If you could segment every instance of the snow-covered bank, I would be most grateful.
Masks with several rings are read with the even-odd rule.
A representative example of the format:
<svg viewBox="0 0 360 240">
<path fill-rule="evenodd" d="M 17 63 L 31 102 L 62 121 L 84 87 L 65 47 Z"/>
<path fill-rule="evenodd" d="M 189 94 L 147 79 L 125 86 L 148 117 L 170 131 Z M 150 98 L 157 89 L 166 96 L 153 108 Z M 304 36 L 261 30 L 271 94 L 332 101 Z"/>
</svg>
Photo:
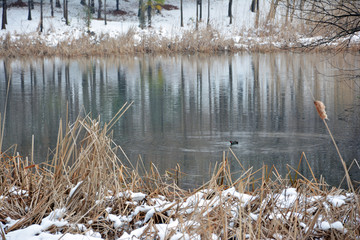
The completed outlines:
<svg viewBox="0 0 360 240">
<path fill-rule="evenodd" d="M 117 37 L 122 35 L 133 29 L 140 35 L 142 33 L 155 32 L 169 38 L 175 36 L 181 35 L 183 31 L 191 30 L 195 28 L 195 1 L 184 0 L 184 27 L 180 28 L 180 5 L 178 0 L 168 0 L 164 2 L 172 7 L 163 8 L 160 14 L 153 14 L 151 28 L 146 28 L 142 31 L 139 27 L 138 10 L 138 1 L 119 1 L 119 9 L 124 12 L 120 13 L 115 11 L 115 2 L 107 2 L 107 26 L 103 19 L 96 20 L 98 3 L 96 0 L 95 5 L 96 11 L 91 21 L 89 30 L 98 36 L 103 34 L 107 34 L 111 37 Z M 85 6 L 80 5 L 79 1 L 69 0 L 69 26 L 65 25 L 62 8 L 54 8 L 54 17 L 51 17 L 50 6 L 48 2 L 44 3 L 44 29 L 43 33 L 39 34 L 40 10 L 39 2 L 36 2 L 34 11 L 32 10 L 32 21 L 27 20 L 28 12 L 27 7 L 10 7 L 8 10 L 8 23 L 5 30 L 0 30 L 0 36 L 4 37 L 8 33 L 13 36 L 27 34 L 40 36 L 48 41 L 48 44 L 56 44 L 69 38 L 79 38 L 82 34 L 88 30 L 86 20 Z M 242 31 L 254 25 L 254 20 L 255 14 L 249 11 L 250 4 L 244 0 L 233 4 L 233 24 L 229 25 L 229 17 L 227 17 L 227 6 L 228 2 L 224 0 L 211 1 L 210 22 L 212 27 L 228 37 L 232 36 L 234 32 Z M 204 1 L 202 16 L 202 20 L 199 24 L 199 28 L 206 26 L 207 18 L 207 2 Z M 102 11 L 102 17 L 104 17 L 104 12 Z M 267 11 L 265 7 L 263 11 Z M 268 5 L 266 1 L 264 4 Z"/>
<path fill-rule="evenodd" d="M 276 168 L 271 173 L 266 166 L 259 171 L 264 173 L 260 179 L 254 180 L 254 169 L 244 169 L 236 180 L 230 170 L 230 163 L 225 158 L 213 171 L 213 176 L 208 183 L 195 190 L 180 189 L 175 183 L 181 174 L 179 169 L 168 170 L 165 176 L 161 176 L 154 165 L 140 173 L 141 163 L 136 167 L 125 167 L 126 158 L 115 154 L 121 148 L 115 144 L 110 137 L 107 126 L 112 126 L 117 117 L 102 128 L 99 119 L 94 120 L 87 116 L 68 126 L 64 135 L 60 134 L 56 148 L 53 152 L 51 165 L 45 164 L 38 165 L 19 155 L 9 156 L 10 150 L 0 154 L 0 233 L 3 239 L 14 240 L 31 239 L 35 240 L 46 239 L 123 239 L 272 239 L 326 239 L 332 237 L 336 239 L 356 239 L 360 237 L 359 193 L 334 188 L 330 189 L 323 180 L 302 178 L 295 176 L 284 179 L 278 175 Z M 121 116 L 131 104 L 125 104 L 116 116 Z"/>
<path fill-rule="evenodd" d="M 335 192 L 331 193 L 326 196 L 317 195 L 307 196 L 299 189 L 291 188 L 280 189 L 269 193 L 260 200 L 261 195 L 240 193 L 233 186 L 225 190 L 203 189 L 186 197 L 173 200 L 161 195 L 152 196 L 140 192 L 136 193 L 128 191 L 110 195 L 97 203 L 107 206 L 99 219 L 89 220 L 85 222 L 70 222 L 69 217 L 70 213 L 64 208 L 54 210 L 41 220 L 41 224 L 34 224 L 5 234 L 6 239 L 15 240 L 31 239 L 35 240 L 46 239 L 68 239 L 72 240 L 81 239 L 117 239 L 122 240 L 135 239 L 252 239 L 256 238 L 257 227 L 263 228 L 260 239 L 283 239 L 292 235 L 285 234 L 293 228 L 297 228 L 298 232 L 292 236 L 302 240 L 307 236 L 312 236 L 322 238 L 331 235 L 341 238 L 357 236 L 354 228 L 357 224 L 348 220 L 347 217 L 338 213 L 351 211 L 351 205 L 355 203 L 354 194 Z M 2 230 L 6 231 L 20 221 L 7 217 L 1 225 Z M 101 222 L 109 229 L 99 229 L 95 226 Z M 125 203 L 126 208 L 120 210 L 115 203 Z M 275 225 L 279 229 L 270 229 L 271 224 Z M 356 219 L 360 221 L 358 213 Z M 224 224 L 217 225 L 220 221 Z M 350 230 L 355 232 L 349 234 Z"/>
<path fill-rule="evenodd" d="M 51 17 L 50 6 L 48 2 L 44 2 L 44 13 L 43 32 L 39 33 L 40 25 L 40 5 L 36 1 L 31 21 L 27 20 L 28 12 L 27 7 L 10 7 L 7 14 L 8 18 L 8 23 L 5 30 L 0 30 L 0 38 L 3 43 L 0 47 L 0 55 L 64 55 L 69 56 L 114 54 L 144 52 L 202 52 L 225 51 L 266 51 L 280 49 L 311 41 L 311 37 L 304 35 L 306 28 L 302 23 L 295 21 L 291 24 L 284 26 L 280 7 L 278 17 L 271 24 L 263 22 L 269 10 L 269 1 L 261 1 L 260 18 L 260 24 L 258 28 L 254 28 L 256 14 L 250 11 L 250 1 L 234 1 L 233 6 L 233 17 L 231 25 L 227 15 L 228 1 L 222 0 L 215 0 L 210 2 L 210 17 L 209 25 L 207 25 L 208 12 L 207 1 L 203 1 L 202 18 L 196 31 L 196 20 L 195 1 L 184 0 L 184 27 L 180 27 L 180 1 L 172 0 L 166 0 L 167 7 L 152 17 L 151 26 L 143 29 L 139 28 L 139 20 L 137 16 L 138 8 L 138 1 L 120 1 L 119 11 L 115 11 L 115 2 L 107 2 L 107 26 L 103 19 L 98 20 L 96 11 L 88 29 L 85 8 L 77 1 L 69 0 L 69 25 L 65 24 L 62 8 L 54 8 L 54 17 Z M 357 43 L 358 39 L 353 38 L 353 42 Z M 94 2 L 96 9 L 98 3 Z M 104 14 L 102 10 L 102 18 L 104 18 Z"/>
</svg>

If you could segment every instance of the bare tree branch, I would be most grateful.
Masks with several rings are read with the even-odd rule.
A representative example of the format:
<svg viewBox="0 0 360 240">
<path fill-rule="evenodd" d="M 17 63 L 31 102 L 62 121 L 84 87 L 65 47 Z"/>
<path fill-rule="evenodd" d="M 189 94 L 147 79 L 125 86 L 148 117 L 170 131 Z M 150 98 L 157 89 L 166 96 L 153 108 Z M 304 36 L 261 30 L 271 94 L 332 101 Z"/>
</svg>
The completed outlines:
<svg viewBox="0 0 360 240">
<path fill-rule="evenodd" d="M 349 46 L 353 37 L 360 31 L 360 1 L 352 0 L 345 1 L 343 0 L 311 0 L 305 2 L 304 6 L 298 7 L 299 12 L 298 17 L 306 22 L 311 29 L 311 34 L 314 36 L 321 36 L 321 38 L 314 38 L 314 40 L 309 42 L 303 43 L 303 47 L 314 47 L 335 43 L 343 43 L 345 46 Z"/>
</svg>

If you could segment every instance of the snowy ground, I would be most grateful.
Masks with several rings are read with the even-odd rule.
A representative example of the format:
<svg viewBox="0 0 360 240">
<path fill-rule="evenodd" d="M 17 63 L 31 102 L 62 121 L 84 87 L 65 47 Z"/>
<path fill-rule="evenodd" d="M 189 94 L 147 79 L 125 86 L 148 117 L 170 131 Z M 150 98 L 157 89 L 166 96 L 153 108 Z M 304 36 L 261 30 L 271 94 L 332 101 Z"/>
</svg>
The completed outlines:
<svg viewBox="0 0 360 240">
<path fill-rule="evenodd" d="M 98 15 L 98 1 L 95 1 L 95 11 L 89 30 L 86 24 L 86 16 L 85 7 L 81 5 L 79 0 L 69 0 L 69 27 L 65 23 L 62 8 L 55 8 L 54 17 L 51 17 L 50 5 L 49 1 L 44 1 L 44 30 L 40 34 L 40 7 L 39 0 L 36 0 L 31 21 L 27 20 L 28 16 L 28 7 L 9 7 L 8 12 L 8 23 L 5 30 L 0 30 L 0 40 L 9 35 L 11 41 L 15 42 L 25 36 L 51 47 L 71 40 L 75 40 L 87 35 L 88 29 L 96 40 L 104 36 L 111 38 L 122 36 L 129 32 L 135 32 L 134 39 L 140 43 L 142 39 L 150 35 L 171 39 L 182 39 L 184 33 L 194 30 L 196 17 L 195 0 L 184 0 L 183 6 L 184 12 L 184 27 L 180 27 L 180 4 L 178 0 L 166 0 L 165 2 L 169 7 L 162 9 L 161 13 L 155 14 L 152 18 L 151 28 L 139 29 L 138 10 L 138 0 L 119 0 L 119 8 L 123 13 L 115 12 L 116 8 L 115 1 L 106 2 L 107 18 L 107 26 L 103 19 L 96 19 Z M 272 48 L 280 48 L 298 43 L 308 43 L 318 39 L 307 36 L 306 24 L 300 23 L 295 17 L 290 25 L 285 25 L 285 12 L 281 5 L 277 8 L 276 19 L 270 23 L 264 23 L 269 12 L 270 0 L 260 0 L 260 22 L 259 27 L 255 29 L 255 20 L 256 14 L 250 11 L 251 0 L 233 1 L 232 13 L 233 17 L 232 24 L 229 24 L 228 9 L 228 0 L 211 0 L 210 5 L 210 25 L 222 39 L 234 41 L 233 47 L 242 50 L 250 50 L 255 47 L 268 46 Z M 203 0 L 202 19 L 199 24 L 199 29 L 206 29 L 208 16 L 208 1 Z M 352 42 L 360 42 L 360 37 L 353 37 Z M 104 18 L 104 11 L 102 10 L 101 18 Z"/>
<path fill-rule="evenodd" d="M 232 227 L 239 218 L 243 217 L 240 209 L 249 207 L 258 197 L 236 191 L 233 187 L 211 197 L 212 190 L 202 190 L 181 201 L 168 201 L 164 196 L 152 197 L 140 192 L 136 193 L 129 191 L 120 193 L 115 196 L 110 196 L 102 201 L 114 201 L 120 198 L 126 199 L 130 210 L 127 214 L 113 214 L 116 209 L 106 208 L 107 221 L 112 222 L 112 227 L 116 230 L 127 229 L 132 221 L 137 220 L 135 224 L 138 228 L 126 231 L 117 239 L 121 240 L 152 239 L 202 239 L 200 233 L 195 230 L 192 234 L 187 233 L 186 229 L 199 227 L 200 223 L 195 217 L 193 221 L 183 221 L 183 219 L 172 219 L 167 223 L 157 223 L 153 221 L 155 215 L 161 213 L 171 217 L 176 211 L 186 217 L 202 213 L 203 218 L 209 218 L 213 210 L 220 206 L 227 209 L 230 213 L 228 225 Z M 349 193 L 324 196 L 312 196 L 306 197 L 302 195 L 294 188 L 287 188 L 278 193 L 265 196 L 260 206 L 249 213 L 249 219 L 256 222 L 261 215 L 258 210 L 266 207 L 270 202 L 274 208 L 268 215 L 268 219 L 286 223 L 296 216 L 299 226 L 305 231 L 318 232 L 334 230 L 345 235 L 348 231 L 341 221 L 332 219 L 317 213 L 320 208 L 330 211 L 344 207 L 348 203 L 354 201 L 354 195 Z M 63 208 L 54 211 L 41 220 L 41 224 L 34 224 L 22 229 L 16 230 L 5 234 L 5 239 L 12 240 L 19 240 L 30 239 L 34 240 L 49 239 L 57 239 L 74 240 L 87 239 L 94 240 L 103 239 L 100 233 L 88 228 L 83 224 L 71 223 L 66 220 L 67 210 Z M 6 230 L 22 219 L 14 220 L 8 217 L 5 224 L 0 223 L 0 227 Z M 316 215 L 317 219 L 312 227 L 302 221 L 307 215 L 312 216 Z M 83 234 L 71 234 L 63 230 L 65 227 L 76 230 Z M 27 193 L 15 188 L 12 195 L 26 195 Z M 287 237 L 274 233 L 271 239 L 282 239 Z M 69 199 L 81 183 L 80 182 L 70 190 Z M 299 207 L 305 204 L 314 206 L 306 209 Z M 219 236 L 212 234 L 212 239 L 223 239 Z M 7 197 L 0 196 L 0 200 Z M 295 207 L 299 212 L 294 211 Z"/>
<path fill-rule="evenodd" d="M 180 4 L 178 0 L 166 0 L 165 3 L 176 8 L 171 10 L 162 9 L 161 13 L 155 15 L 152 19 L 152 26 L 143 30 L 139 27 L 139 21 L 137 16 L 138 8 L 138 1 L 131 0 L 120 0 L 119 9 L 127 13 L 125 15 L 117 14 L 113 14 L 116 9 L 115 1 L 107 3 L 107 26 L 104 20 L 92 19 L 90 30 L 94 34 L 98 36 L 105 34 L 110 37 L 116 37 L 124 34 L 130 31 L 135 31 L 139 39 L 148 34 L 156 34 L 157 36 L 171 38 L 177 36 L 181 37 L 184 31 L 193 30 L 195 26 L 196 13 L 194 0 L 184 0 L 183 6 L 184 10 L 184 27 L 180 28 Z M 8 33 L 13 41 L 19 39 L 24 35 L 29 36 L 35 39 L 39 39 L 49 46 L 56 46 L 58 43 L 67 41 L 70 39 L 78 39 L 87 32 L 85 8 L 77 1 L 69 0 L 69 26 L 65 25 L 62 8 L 55 8 L 54 17 L 51 17 L 50 6 L 48 0 L 44 4 L 44 29 L 43 33 L 39 33 L 40 11 L 40 4 L 36 1 L 34 10 L 32 10 L 32 21 L 27 20 L 28 12 L 27 7 L 10 7 L 8 10 L 8 23 L 5 30 L 0 30 L 0 38 L 4 38 Z M 210 24 L 212 28 L 219 32 L 220 35 L 226 39 L 232 39 L 236 43 L 241 44 L 244 42 L 249 42 L 263 44 L 267 44 L 270 39 L 258 38 L 256 29 L 250 32 L 247 31 L 254 28 L 255 13 L 250 12 L 250 7 L 251 1 L 234 1 L 233 6 L 233 21 L 231 25 L 229 24 L 228 9 L 228 0 L 212 0 L 210 4 Z M 202 16 L 202 20 L 199 24 L 199 28 L 205 28 L 208 16 L 208 8 L 207 1 L 203 1 Z M 264 19 L 268 12 L 269 2 L 268 0 L 261 1 L 260 20 Z M 272 31 L 280 31 L 281 17 L 279 14 L 278 21 Z M 281 46 L 288 39 L 283 39 L 284 42 L 273 42 L 275 46 Z M 97 10 L 92 17 L 97 18 Z M 95 9 L 99 3 L 95 0 Z M 103 11 L 101 16 L 104 17 Z"/>
</svg>

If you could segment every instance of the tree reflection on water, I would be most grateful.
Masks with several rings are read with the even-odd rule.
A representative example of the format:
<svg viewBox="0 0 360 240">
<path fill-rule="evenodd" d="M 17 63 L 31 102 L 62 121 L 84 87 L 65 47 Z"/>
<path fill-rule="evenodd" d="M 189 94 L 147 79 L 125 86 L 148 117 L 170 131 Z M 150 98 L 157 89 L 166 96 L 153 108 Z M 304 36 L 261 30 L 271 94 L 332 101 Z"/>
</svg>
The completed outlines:
<svg viewBox="0 0 360 240">
<path fill-rule="evenodd" d="M 359 111 L 356 107 L 359 103 L 359 88 L 350 82 L 337 81 L 333 78 L 324 76 L 318 72 L 336 72 L 331 63 L 322 60 L 327 56 L 311 54 L 278 53 L 274 54 L 262 54 L 174 56 L 157 56 L 147 55 L 134 57 L 63 59 L 1 59 L 0 93 L 1 113 L 4 108 L 8 81 L 10 78 L 3 150 L 14 144 L 18 144 L 18 151 L 25 155 L 31 152 L 31 135 L 35 136 L 35 160 L 40 163 L 47 158 L 48 148 L 55 147 L 60 117 L 71 122 L 80 114 L 91 113 L 94 119 L 100 115 L 102 122 L 108 122 L 125 102 L 135 101 L 133 105 L 113 128 L 114 141 L 122 146 L 131 161 L 136 162 L 140 154 L 146 166 L 152 162 L 163 172 L 179 163 L 183 172 L 188 173 L 181 182 L 191 187 L 206 180 L 209 173 L 209 169 L 222 159 L 222 153 L 230 148 L 229 139 L 240 142 L 231 148 L 245 167 L 259 169 L 263 164 L 274 165 L 283 174 L 287 173 L 286 163 L 297 167 L 302 151 L 306 153 L 316 177 L 324 176 L 329 183 L 337 185 L 343 177 L 343 169 L 322 123 L 318 117 L 311 97 L 310 88 L 316 98 L 325 102 L 330 120 L 329 124 L 347 163 L 360 156 L 359 143 Z M 310 178 L 310 172 L 305 162 L 301 162 L 301 173 Z M 233 172 L 239 171 L 240 167 L 234 159 L 230 158 Z M 360 180 L 359 171 L 350 171 L 355 180 Z M 332 61 L 342 61 L 340 57 Z"/>
</svg>

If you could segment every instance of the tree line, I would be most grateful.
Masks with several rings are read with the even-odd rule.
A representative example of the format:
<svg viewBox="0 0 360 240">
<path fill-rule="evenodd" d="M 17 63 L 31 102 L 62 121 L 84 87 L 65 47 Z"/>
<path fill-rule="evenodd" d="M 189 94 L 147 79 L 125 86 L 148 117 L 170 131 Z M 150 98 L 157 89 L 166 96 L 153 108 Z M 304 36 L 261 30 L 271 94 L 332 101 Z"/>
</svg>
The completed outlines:
<svg viewBox="0 0 360 240">
<path fill-rule="evenodd" d="M 285 18 L 286 24 L 293 21 L 294 18 L 300 19 L 306 22 L 311 28 L 312 33 L 319 33 L 324 37 L 311 43 L 311 46 L 323 45 L 346 37 L 349 43 L 359 30 L 360 32 L 360 1 L 354 0 L 292 0 L 271 0 L 270 4 L 270 8 L 265 21 L 270 22 L 275 19 L 277 10 L 280 5 L 285 11 Z M 146 16 L 147 18 L 147 25 L 151 27 L 152 15 L 156 12 L 160 12 L 166 0 L 133 0 L 138 2 L 138 10 L 139 26 L 142 28 L 146 27 Z M 87 26 L 90 27 L 90 22 L 94 13 L 96 13 L 95 4 L 95 0 L 80 0 L 80 4 L 86 7 Z M 62 8 L 65 25 L 69 25 L 68 12 L 68 0 L 55 0 L 55 8 Z M 250 11 L 256 13 L 255 22 L 255 28 L 259 27 L 260 0 L 249 0 Z M 98 0 L 97 9 L 97 18 L 101 19 L 104 12 L 104 16 L 105 26 L 107 23 L 107 19 L 106 0 Z M 200 21 L 202 21 L 203 13 L 203 0 L 194 0 L 196 11 L 196 30 Z M 2 29 L 6 29 L 7 21 L 7 0 L 2 0 Z M 233 0 L 228 0 L 227 9 L 229 20 L 229 24 L 232 24 L 233 18 L 232 10 Z M 28 20 L 32 20 L 31 10 L 34 9 L 34 0 L 27 0 L 28 14 Z M 43 0 L 40 0 L 40 32 L 43 32 Z M 183 14 L 183 0 L 180 0 L 180 26 L 184 27 Z M 210 11 L 211 1 L 207 0 L 207 24 L 210 25 Z M 54 0 L 50 0 L 51 17 L 54 17 Z M 119 10 L 119 0 L 116 0 L 115 5 L 116 10 Z M 18 0 L 16 4 L 23 3 L 22 0 Z"/>
</svg>

